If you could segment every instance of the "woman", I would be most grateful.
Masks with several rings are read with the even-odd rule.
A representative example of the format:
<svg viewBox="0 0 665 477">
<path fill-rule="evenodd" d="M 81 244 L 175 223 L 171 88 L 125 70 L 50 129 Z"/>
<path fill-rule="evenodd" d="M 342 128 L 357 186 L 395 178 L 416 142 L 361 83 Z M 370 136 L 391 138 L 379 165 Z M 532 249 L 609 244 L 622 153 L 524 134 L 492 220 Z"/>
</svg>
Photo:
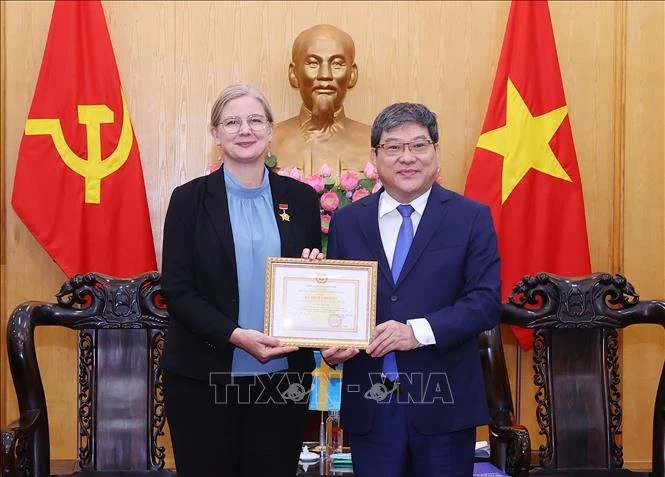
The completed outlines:
<svg viewBox="0 0 665 477">
<path fill-rule="evenodd" d="M 211 113 L 211 132 L 221 151 L 223 167 L 209 175 L 197 178 L 175 189 L 170 200 L 164 227 L 162 279 L 163 292 L 171 317 L 161 364 L 164 371 L 164 395 L 179 477 L 259 476 L 263 475 L 292 477 L 296 473 L 307 406 L 307 397 L 298 402 L 282 398 L 284 391 L 297 379 L 308 390 L 314 365 L 312 351 L 281 344 L 279 340 L 263 333 L 264 290 L 266 257 L 275 256 L 321 259 L 320 218 L 316 193 L 310 186 L 270 172 L 264 165 L 264 155 L 272 138 L 273 118 L 269 104 L 261 92 L 249 85 L 240 84 L 227 87 L 216 100 Z"/>
</svg>

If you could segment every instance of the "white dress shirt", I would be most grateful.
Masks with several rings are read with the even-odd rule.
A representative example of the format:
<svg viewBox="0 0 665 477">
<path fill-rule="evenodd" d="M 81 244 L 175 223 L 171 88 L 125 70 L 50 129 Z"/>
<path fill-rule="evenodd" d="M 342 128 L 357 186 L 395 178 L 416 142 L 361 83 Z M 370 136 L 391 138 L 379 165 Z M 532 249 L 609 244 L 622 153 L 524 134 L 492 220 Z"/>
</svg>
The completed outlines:
<svg viewBox="0 0 665 477">
<path fill-rule="evenodd" d="M 378 221 L 381 239 L 387 260 L 391 267 L 400 226 L 402 222 L 402 217 L 397 208 L 401 203 L 397 201 L 385 191 L 380 194 L 378 212 Z M 431 326 L 426 318 L 423 317 L 407 320 L 407 324 L 411 326 L 415 336 L 420 345 L 434 345 L 436 342 Z M 414 236 L 417 232 L 417 229 L 425 209 L 431 188 L 408 204 L 414 208 L 411 218 Z"/>
</svg>

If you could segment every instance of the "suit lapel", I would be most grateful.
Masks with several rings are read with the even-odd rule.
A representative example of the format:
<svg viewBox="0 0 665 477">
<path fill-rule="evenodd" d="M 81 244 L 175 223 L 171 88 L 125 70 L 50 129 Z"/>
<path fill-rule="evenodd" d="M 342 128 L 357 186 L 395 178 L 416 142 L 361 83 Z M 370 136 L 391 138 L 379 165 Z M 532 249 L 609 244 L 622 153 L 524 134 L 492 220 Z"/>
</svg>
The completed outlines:
<svg viewBox="0 0 665 477">
<path fill-rule="evenodd" d="M 289 226 L 291 217 L 287 217 L 294 205 L 289 203 L 289 190 L 287 186 L 287 181 L 273 172 L 269 172 L 269 178 L 274 212 L 280 236 L 281 248 L 281 256 L 286 257 L 294 256 L 299 257 L 301 251 L 295 252 L 292 248 L 289 238 L 290 231 L 292 227 Z"/>
<path fill-rule="evenodd" d="M 360 209 L 359 222 L 358 227 L 363 233 L 370 249 L 378 259 L 380 272 L 389 283 L 393 283 L 392 277 L 385 253 L 383 245 L 381 240 L 378 222 L 378 211 L 380 192 L 371 195 L 366 201 L 362 202 L 364 207 Z M 369 226 L 364 226 L 364 224 L 369 224 Z"/>
<path fill-rule="evenodd" d="M 439 231 L 440 226 L 448 212 L 447 202 L 449 197 L 449 192 L 434 183 L 421 219 L 405 262 L 398 279 L 398 284 L 402 283 L 419 259 L 421 259 L 427 245 L 435 234 Z"/>
<path fill-rule="evenodd" d="M 231 259 L 234 269 L 234 274 L 237 274 L 237 268 L 234 243 L 232 233 L 228 202 L 224 178 L 224 170 L 223 165 L 219 170 L 209 175 L 207 179 L 207 192 L 204 200 L 205 208 L 226 252 Z"/>
</svg>

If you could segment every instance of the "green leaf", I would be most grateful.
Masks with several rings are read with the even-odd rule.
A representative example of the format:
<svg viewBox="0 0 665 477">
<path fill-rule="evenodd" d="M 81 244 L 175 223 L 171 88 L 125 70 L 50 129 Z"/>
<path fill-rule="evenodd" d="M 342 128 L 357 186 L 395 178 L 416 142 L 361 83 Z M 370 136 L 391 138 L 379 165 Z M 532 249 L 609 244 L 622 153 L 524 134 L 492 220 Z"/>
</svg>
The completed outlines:
<svg viewBox="0 0 665 477">
<path fill-rule="evenodd" d="M 338 210 L 344 207 L 350 203 L 350 199 L 348 199 L 343 191 L 336 191 L 340 201 L 338 208 Z"/>
<path fill-rule="evenodd" d="M 359 181 L 359 187 L 367 190 L 371 192 L 373 188 L 377 181 L 364 178 Z"/>
<path fill-rule="evenodd" d="M 323 233 L 321 234 L 322 246 L 322 250 L 321 250 L 326 256 L 327 254 L 327 249 L 328 239 L 328 235 Z"/>
</svg>

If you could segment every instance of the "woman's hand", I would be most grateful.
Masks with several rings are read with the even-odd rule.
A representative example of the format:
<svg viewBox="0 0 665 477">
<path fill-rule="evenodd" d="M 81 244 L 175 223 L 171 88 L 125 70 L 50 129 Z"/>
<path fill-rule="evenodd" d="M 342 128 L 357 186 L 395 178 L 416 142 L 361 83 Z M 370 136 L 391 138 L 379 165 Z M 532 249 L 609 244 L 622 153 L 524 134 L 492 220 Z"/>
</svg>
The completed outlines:
<svg viewBox="0 0 665 477">
<path fill-rule="evenodd" d="M 322 261 L 326 256 L 320 251 L 316 248 L 312 249 L 304 248 L 301 255 L 301 258 L 306 259 Z"/>
<path fill-rule="evenodd" d="M 232 344 L 248 352 L 258 360 L 263 363 L 282 355 L 296 351 L 300 348 L 296 346 L 290 345 L 282 345 L 279 339 L 272 337 L 253 329 L 248 329 L 236 328 L 232 333 L 229 340 Z"/>
</svg>

